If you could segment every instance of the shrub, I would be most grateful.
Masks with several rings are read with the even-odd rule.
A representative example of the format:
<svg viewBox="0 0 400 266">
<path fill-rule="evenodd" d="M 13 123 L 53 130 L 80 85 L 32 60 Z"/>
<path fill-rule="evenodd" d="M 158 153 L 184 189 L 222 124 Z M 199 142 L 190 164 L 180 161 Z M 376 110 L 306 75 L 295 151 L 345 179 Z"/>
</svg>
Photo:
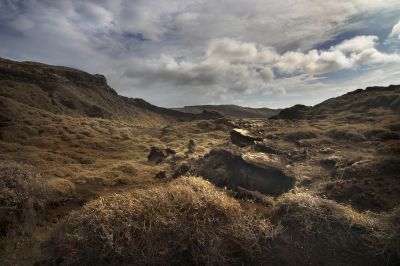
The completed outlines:
<svg viewBox="0 0 400 266">
<path fill-rule="evenodd" d="M 35 173 L 33 167 L 18 164 L 14 162 L 6 161 L 2 161 L 0 164 L 0 231 L 2 235 L 6 235 L 11 229 L 25 229 L 26 226 L 30 225 L 34 225 L 37 219 L 38 213 L 46 204 L 52 191 L 48 184 L 41 175 Z"/>
<path fill-rule="evenodd" d="M 374 140 L 383 141 L 393 139 L 400 139 L 400 134 L 395 132 L 390 131 L 386 129 L 380 128 L 376 129 L 374 129 L 366 130 L 363 134 L 366 138 L 370 140 Z"/>
<path fill-rule="evenodd" d="M 335 202 L 305 193 L 287 193 L 279 198 L 276 204 L 276 212 L 283 225 L 288 229 L 287 233 L 292 236 L 288 245 L 292 247 L 300 247 L 304 257 L 304 264 L 345 265 L 383 265 L 394 265 L 400 261 L 400 257 L 398 253 L 398 242 L 400 238 L 400 229 L 399 225 L 400 213 L 399 208 L 391 213 L 376 214 L 369 212 L 357 212 L 350 207 L 341 205 Z"/>
<path fill-rule="evenodd" d="M 304 130 L 303 131 L 299 131 L 291 132 L 285 135 L 284 139 L 288 141 L 297 141 L 303 139 L 309 139 L 316 138 L 317 136 L 316 132 Z"/>
<path fill-rule="evenodd" d="M 240 203 L 223 192 L 218 190 L 209 182 L 197 177 L 183 177 L 170 183 L 146 189 L 138 189 L 134 191 L 100 198 L 87 204 L 80 210 L 72 212 L 62 223 L 48 244 L 51 257 L 49 264 L 72 265 L 163 265 L 177 264 L 218 265 L 252 263 L 267 255 L 266 243 L 274 234 L 274 230 L 267 220 L 260 217 L 254 211 L 242 209 Z"/>
<path fill-rule="evenodd" d="M 341 140 L 345 140 L 355 142 L 361 142 L 366 140 L 366 139 L 363 135 L 348 129 L 342 129 L 334 129 L 327 132 L 328 136 L 334 139 Z"/>
</svg>

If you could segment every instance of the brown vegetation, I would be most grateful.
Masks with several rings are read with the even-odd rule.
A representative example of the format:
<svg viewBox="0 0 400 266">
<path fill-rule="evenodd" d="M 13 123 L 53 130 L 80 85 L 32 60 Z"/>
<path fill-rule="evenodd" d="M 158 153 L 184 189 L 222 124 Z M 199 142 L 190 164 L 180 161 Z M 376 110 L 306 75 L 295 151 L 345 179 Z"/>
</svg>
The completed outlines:
<svg viewBox="0 0 400 266">
<path fill-rule="evenodd" d="M 64 221 L 56 231 L 49 244 L 50 254 L 50 264 L 65 265 L 156 265 L 167 264 L 224 265 L 261 263 L 260 259 L 267 256 L 267 243 L 276 233 L 267 220 L 258 215 L 253 211 L 241 209 L 240 203 L 217 189 L 210 183 L 198 177 L 185 177 L 164 185 L 101 198 L 86 205 L 80 210 L 71 213 Z"/>
</svg>

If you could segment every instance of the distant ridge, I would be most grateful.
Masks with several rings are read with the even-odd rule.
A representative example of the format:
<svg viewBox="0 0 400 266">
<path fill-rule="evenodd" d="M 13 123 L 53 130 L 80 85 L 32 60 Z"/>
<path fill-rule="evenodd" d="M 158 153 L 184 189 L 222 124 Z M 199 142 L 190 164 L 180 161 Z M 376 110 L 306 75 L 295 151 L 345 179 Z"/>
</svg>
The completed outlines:
<svg viewBox="0 0 400 266">
<path fill-rule="evenodd" d="M 196 105 L 192 106 L 185 106 L 181 108 L 173 108 L 173 110 L 177 110 L 183 112 L 196 114 L 200 113 L 205 110 L 208 111 L 215 111 L 220 113 L 224 116 L 230 118 L 268 118 L 279 113 L 280 109 L 260 108 L 256 108 L 244 107 L 236 105 Z"/>
<path fill-rule="evenodd" d="M 295 105 L 291 107 L 283 109 L 277 114 L 271 117 L 271 119 L 290 119 L 294 120 L 299 119 L 305 119 L 322 118 L 340 116 L 346 114 L 367 114 L 373 112 L 375 109 L 375 115 L 381 113 L 382 116 L 387 113 L 400 114 L 400 85 L 391 85 L 386 87 L 381 86 L 369 87 L 365 89 L 359 89 L 347 93 L 338 97 L 328 99 L 314 106 Z"/>
</svg>

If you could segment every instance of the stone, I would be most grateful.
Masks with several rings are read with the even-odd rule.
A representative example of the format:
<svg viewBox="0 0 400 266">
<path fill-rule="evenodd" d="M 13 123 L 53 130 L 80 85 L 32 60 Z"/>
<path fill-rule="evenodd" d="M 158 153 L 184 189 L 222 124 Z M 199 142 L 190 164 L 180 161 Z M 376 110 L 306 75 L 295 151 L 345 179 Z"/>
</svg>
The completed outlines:
<svg viewBox="0 0 400 266">
<path fill-rule="evenodd" d="M 152 147 L 149 154 L 147 158 L 150 163 L 158 164 L 164 161 L 165 158 L 167 157 L 163 150 L 163 149 L 156 147 Z"/>
<path fill-rule="evenodd" d="M 261 138 L 254 136 L 248 131 L 244 129 L 234 128 L 236 129 L 231 130 L 230 135 L 231 142 L 236 145 L 240 147 L 243 147 L 255 144 L 255 141 L 262 141 L 262 138 Z"/>
</svg>

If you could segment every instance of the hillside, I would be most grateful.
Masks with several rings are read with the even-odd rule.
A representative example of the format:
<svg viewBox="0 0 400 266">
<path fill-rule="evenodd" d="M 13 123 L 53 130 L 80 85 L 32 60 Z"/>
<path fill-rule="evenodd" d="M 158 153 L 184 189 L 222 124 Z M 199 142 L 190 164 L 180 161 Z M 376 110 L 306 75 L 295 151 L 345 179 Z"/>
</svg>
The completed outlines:
<svg viewBox="0 0 400 266">
<path fill-rule="evenodd" d="M 202 114 L 195 115 L 159 107 L 150 104 L 141 99 L 133 99 L 118 95 L 116 91 L 109 86 L 104 76 L 98 74 L 92 75 L 82 71 L 66 67 L 54 66 L 32 62 L 17 62 L 0 58 L 0 99 L 3 106 L 10 106 L 11 102 L 25 105 L 29 108 L 34 108 L 57 114 L 76 116 L 92 117 L 112 119 L 131 122 L 143 126 L 151 126 L 164 125 L 171 122 L 176 121 L 201 118 Z M 212 116 L 214 115 L 206 112 L 205 116 Z M 7 116 L 3 109 L 2 116 Z"/>
<path fill-rule="evenodd" d="M 309 119 L 333 117 L 353 119 L 364 119 L 369 116 L 384 116 L 388 114 L 400 114 L 400 85 L 393 85 L 386 87 L 368 87 L 365 89 L 359 89 L 345 94 L 341 96 L 329 99 L 312 107 L 301 105 L 296 105 L 292 107 L 281 110 L 278 115 L 272 116 L 273 119 Z"/>
<path fill-rule="evenodd" d="M 208 111 L 215 111 L 220 113 L 224 116 L 230 118 L 268 118 L 278 113 L 280 109 L 260 108 L 255 108 L 245 107 L 234 105 L 196 105 L 194 106 L 185 106 L 181 108 L 172 108 L 175 110 L 182 111 L 182 112 L 198 114 L 205 110 Z"/>
</svg>

